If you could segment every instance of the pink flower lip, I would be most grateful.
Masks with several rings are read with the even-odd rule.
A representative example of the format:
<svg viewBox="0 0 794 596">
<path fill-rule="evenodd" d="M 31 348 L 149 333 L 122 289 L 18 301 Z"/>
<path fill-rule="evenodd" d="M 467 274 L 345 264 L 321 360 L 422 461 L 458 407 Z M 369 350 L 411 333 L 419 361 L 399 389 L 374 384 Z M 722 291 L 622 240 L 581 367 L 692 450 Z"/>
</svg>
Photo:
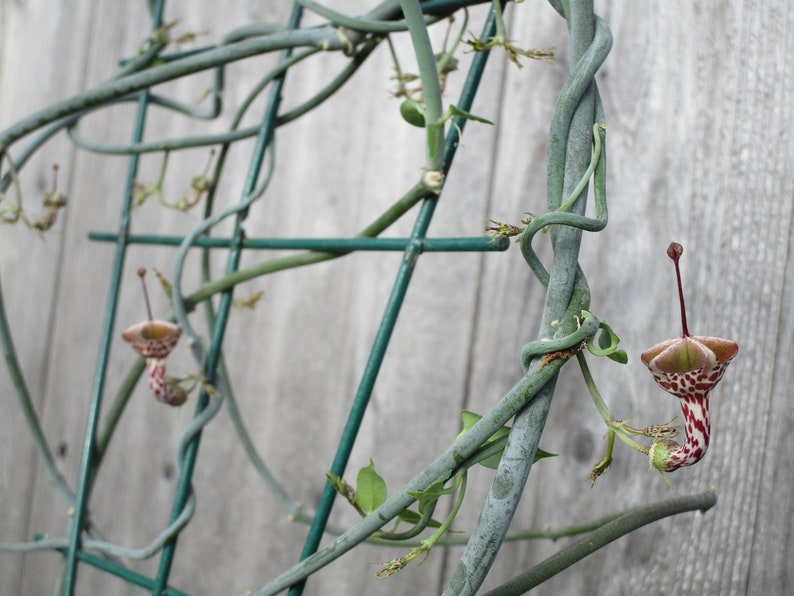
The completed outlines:
<svg viewBox="0 0 794 596">
<path fill-rule="evenodd" d="M 706 374 L 718 364 L 726 365 L 738 354 L 738 345 L 731 340 L 721 338 L 705 336 L 691 336 L 685 335 L 680 337 L 663 341 L 653 346 L 641 354 L 641 359 L 646 366 L 664 373 L 685 373 L 703 369 Z"/>
<path fill-rule="evenodd" d="M 149 320 L 137 324 L 130 327 L 122 333 L 122 338 L 138 353 L 145 358 L 165 359 L 177 343 L 183 330 L 176 324 L 160 320 Z"/>
<path fill-rule="evenodd" d="M 684 335 L 680 337 L 660 342 L 643 353 L 641 359 L 651 372 L 656 382 L 661 388 L 679 398 L 704 400 L 708 400 L 708 394 L 721 379 L 729 363 L 738 353 L 738 345 L 730 340 L 713 337 Z"/>
</svg>

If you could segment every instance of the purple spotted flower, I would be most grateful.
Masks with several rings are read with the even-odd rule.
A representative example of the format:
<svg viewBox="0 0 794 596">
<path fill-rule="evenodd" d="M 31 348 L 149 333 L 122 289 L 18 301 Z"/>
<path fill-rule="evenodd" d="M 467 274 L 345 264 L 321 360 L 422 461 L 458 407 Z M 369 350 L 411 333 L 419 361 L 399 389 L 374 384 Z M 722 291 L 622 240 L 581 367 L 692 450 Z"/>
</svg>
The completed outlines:
<svg viewBox="0 0 794 596">
<path fill-rule="evenodd" d="M 166 377 L 165 359 L 176 345 L 183 331 L 179 326 L 169 322 L 160 320 L 153 320 L 146 287 L 144 282 L 144 291 L 148 314 L 148 320 L 135 324 L 123 332 L 122 337 L 139 354 L 146 359 L 150 389 L 157 400 L 173 406 L 179 406 L 183 404 L 187 397 L 186 391 L 174 381 Z M 137 271 L 143 283 L 146 270 L 142 268 Z"/>
<path fill-rule="evenodd" d="M 738 352 L 738 345 L 731 340 L 714 337 L 689 336 L 678 260 L 684 251 L 681 245 L 674 242 L 668 247 L 667 254 L 675 263 L 681 310 L 683 332 L 681 337 L 660 342 L 643 353 L 641 359 L 651 372 L 657 384 L 664 390 L 678 398 L 681 405 L 685 427 L 685 442 L 681 445 L 669 439 L 660 439 L 654 442 L 649 451 L 650 462 L 659 471 L 668 472 L 696 463 L 703 457 L 708 447 L 710 435 L 709 404 L 709 393 L 723 376 L 727 366 Z"/>
</svg>

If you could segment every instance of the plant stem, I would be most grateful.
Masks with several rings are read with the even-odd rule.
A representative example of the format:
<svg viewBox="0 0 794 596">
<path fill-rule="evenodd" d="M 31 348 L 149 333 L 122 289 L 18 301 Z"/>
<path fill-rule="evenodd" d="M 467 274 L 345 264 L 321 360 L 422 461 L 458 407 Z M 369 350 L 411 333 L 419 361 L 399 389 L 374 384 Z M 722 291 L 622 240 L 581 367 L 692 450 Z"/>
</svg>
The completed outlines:
<svg viewBox="0 0 794 596">
<path fill-rule="evenodd" d="M 577 359 L 588 390 L 600 415 L 611 432 L 615 434 L 620 440 L 633 449 L 641 453 L 648 454 L 648 448 L 629 437 L 626 431 L 627 430 L 633 434 L 642 434 L 642 432 L 627 426 L 615 419 L 604 402 L 595 383 L 584 355 L 581 351 L 577 353 Z"/>
<path fill-rule="evenodd" d="M 502 6 L 505 0 L 492 0 L 492 4 L 496 22 L 496 33 L 493 39 L 501 41 L 505 43 L 507 39 L 503 16 L 503 10 Z"/>
<path fill-rule="evenodd" d="M 710 490 L 703 493 L 674 498 L 663 502 L 641 506 L 623 515 L 592 532 L 586 537 L 566 548 L 524 573 L 497 588 L 486 593 L 486 596 L 513 596 L 525 593 L 592 553 L 619 538 L 643 526 L 666 517 L 690 511 L 707 511 L 717 503 L 716 491 Z"/>
<path fill-rule="evenodd" d="M 442 104 L 441 89 L 435 57 L 429 37 L 423 14 L 418 0 L 401 0 L 401 5 L 408 27 L 418 65 L 425 106 L 425 116 L 427 140 L 426 153 L 426 169 L 430 172 L 440 172 L 443 166 L 444 146 L 444 126 L 441 121 L 443 109 Z"/>
<path fill-rule="evenodd" d="M 351 17 L 322 5 L 312 0 L 295 0 L 305 8 L 339 25 L 355 31 L 375 33 L 387 33 L 405 31 L 410 25 L 405 21 L 396 21 L 374 20 L 356 17 Z M 438 20 L 436 17 L 427 17 L 427 23 L 430 24 Z"/>
<path fill-rule="evenodd" d="M 577 185 L 573 190 L 570 195 L 556 210 L 559 212 L 567 212 L 579 197 L 584 189 L 587 188 L 589 181 L 601 157 L 601 136 L 599 131 L 605 129 L 605 124 L 601 122 L 597 122 L 593 127 L 593 150 L 591 159 L 587 169 Z"/>
<path fill-rule="evenodd" d="M 444 592 L 445 596 L 476 594 L 482 584 L 501 546 L 524 490 L 550 407 L 556 381 L 556 374 L 531 400 L 517 416 L 512 428 L 491 489 L 482 508 L 478 524 Z M 548 289 L 538 339 L 551 338 L 555 332 L 553 323 L 578 314 L 589 307 L 589 289 L 577 264 L 582 230 L 564 225 L 553 237 L 554 257 L 548 280 Z M 549 188 L 549 211 L 560 207 L 563 194 L 571 194 L 591 162 L 592 132 L 595 115 L 595 101 L 594 84 L 588 82 L 574 101 L 570 124 L 565 127 L 565 134 L 557 140 L 563 150 L 548 157 L 549 184 L 558 179 L 564 182 L 559 189 Z M 594 36 L 595 27 L 592 0 L 585 0 L 576 3 L 573 14 L 569 15 L 572 73 L 579 69 L 579 60 L 589 48 Z M 586 193 L 582 192 L 570 208 L 571 212 L 581 216 L 585 212 Z"/>
</svg>

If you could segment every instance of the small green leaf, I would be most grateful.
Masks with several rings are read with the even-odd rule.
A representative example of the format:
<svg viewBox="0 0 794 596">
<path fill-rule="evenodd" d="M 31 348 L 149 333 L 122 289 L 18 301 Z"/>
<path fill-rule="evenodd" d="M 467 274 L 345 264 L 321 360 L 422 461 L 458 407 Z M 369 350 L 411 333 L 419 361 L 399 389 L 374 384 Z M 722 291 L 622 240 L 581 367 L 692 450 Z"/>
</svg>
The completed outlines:
<svg viewBox="0 0 794 596">
<path fill-rule="evenodd" d="M 486 468 L 495 470 L 497 469 L 503 453 L 503 450 L 494 455 L 478 463 Z"/>
<path fill-rule="evenodd" d="M 461 410 L 461 417 L 463 425 L 463 430 L 455 437 L 455 443 L 464 435 L 483 417 L 471 411 L 467 410 Z M 501 458 L 502 450 L 479 463 L 485 467 L 492 469 L 496 469 Z M 509 427 L 505 426 L 498 430 L 484 443 L 481 449 L 486 447 L 494 441 L 506 435 L 509 431 Z"/>
<path fill-rule="evenodd" d="M 595 356 L 606 356 L 615 361 L 624 364 L 628 362 L 627 354 L 622 350 L 618 350 L 618 346 L 620 339 L 608 324 L 600 321 L 599 326 L 600 332 L 595 341 L 589 340 L 586 344 L 588 350 Z M 598 343 L 598 348 L 593 344 Z"/>
<path fill-rule="evenodd" d="M 455 116 L 491 125 L 493 125 L 493 122 L 482 117 L 477 116 L 473 114 L 463 110 L 451 103 L 447 111 L 450 117 Z"/>
<path fill-rule="evenodd" d="M 544 450 L 537 448 L 534 459 L 534 463 L 542 459 L 553 457 L 557 457 L 558 454 L 551 453 Z"/>
<path fill-rule="evenodd" d="M 483 416 L 467 410 L 461 410 L 461 417 L 463 424 L 463 429 L 454 440 L 457 441 L 471 429 Z M 503 453 L 503 449 L 477 463 L 489 469 L 497 469 Z M 510 432 L 510 427 L 504 426 L 499 429 L 482 445 L 481 450 L 504 438 Z M 557 455 L 538 449 L 534 458 L 534 462 L 547 457 L 552 457 Z"/>
<path fill-rule="evenodd" d="M 463 409 L 460 414 L 463 425 L 463 429 L 455 438 L 454 442 L 456 442 L 466 434 L 482 417 L 482 416 L 474 412 Z M 494 440 L 508 433 L 511 428 L 507 426 L 504 426 L 498 430 L 490 437 L 486 443 Z"/>
<path fill-rule="evenodd" d="M 421 105 L 416 101 L 410 98 L 404 100 L 400 105 L 400 112 L 403 119 L 408 123 L 414 126 L 424 128 L 425 126 L 425 112 Z"/>
<path fill-rule="evenodd" d="M 370 458 L 370 465 L 361 468 L 357 476 L 356 491 L 356 504 L 369 514 L 379 507 L 387 499 L 387 490 L 385 481 L 379 476 L 375 470 L 373 461 Z"/>
<path fill-rule="evenodd" d="M 600 348 L 604 349 L 608 349 L 612 347 L 612 338 L 609 333 L 600 333 L 598 336 L 598 343 Z"/>
<path fill-rule="evenodd" d="M 416 511 L 406 509 L 397 516 L 399 520 L 410 524 L 414 526 L 420 522 L 422 517 L 419 513 L 415 512 Z M 437 528 L 441 526 L 441 522 L 431 518 L 427 525 L 429 527 Z"/>
<path fill-rule="evenodd" d="M 453 493 L 457 488 L 457 483 L 453 484 L 453 486 L 449 488 L 444 488 L 445 481 L 438 480 L 423 491 L 409 491 L 408 494 L 416 499 L 417 499 L 419 512 L 422 513 L 431 505 L 444 495 Z"/>
<path fill-rule="evenodd" d="M 466 434 L 471 428 L 481 417 L 481 416 L 471 411 L 463 409 L 460 414 L 463 426 L 462 430 L 456 437 L 454 441 L 455 443 Z"/>
</svg>

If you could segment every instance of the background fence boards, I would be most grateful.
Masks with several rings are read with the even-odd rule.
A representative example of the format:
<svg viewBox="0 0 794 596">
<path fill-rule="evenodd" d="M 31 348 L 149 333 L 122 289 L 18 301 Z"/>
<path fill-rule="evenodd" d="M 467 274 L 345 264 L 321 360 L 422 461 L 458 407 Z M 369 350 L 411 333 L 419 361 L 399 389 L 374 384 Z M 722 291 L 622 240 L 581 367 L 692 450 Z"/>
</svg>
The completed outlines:
<svg viewBox="0 0 794 596">
<path fill-rule="evenodd" d="M 786 1 L 676 2 L 654 4 L 598 2 L 596 8 L 612 29 L 616 43 L 598 78 L 608 117 L 609 225 L 604 233 L 584 236 L 581 262 L 593 292 L 592 310 L 616 329 L 631 357 L 628 367 L 593 361 L 593 373 L 614 414 L 645 424 L 667 420 L 677 412 L 638 360 L 640 351 L 679 332 L 678 311 L 666 246 L 673 238 L 684 245 L 683 274 L 693 332 L 738 340 L 740 353 L 713 398 L 714 441 L 704 462 L 670 476 L 680 494 L 717 487 L 720 501 L 713 511 L 665 520 L 623 539 L 547 583 L 538 593 L 786 593 L 794 582 L 791 546 L 792 502 L 791 314 L 792 118 L 794 14 Z M 519 347 L 535 337 L 544 297 L 515 246 L 506 254 L 425 254 L 420 260 L 351 462 L 349 477 L 371 457 L 394 490 L 430 461 L 457 433 L 460 407 L 484 411 L 520 378 Z M 258 308 L 233 315 L 225 355 L 247 425 L 272 470 L 294 498 L 310 506 L 316 502 L 401 256 L 364 253 L 250 282 L 236 292 L 264 291 Z M 113 247 L 87 241 L 88 230 L 115 230 L 125 161 L 76 151 L 60 137 L 22 173 L 28 207 L 49 189 L 52 162 L 61 164 L 60 185 L 71 201 L 55 229 L 40 240 L 18 226 L 0 227 L 0 274 L 21 361 L 51 444 L 68 479 L 76 475 Z M 352 235 L 413 183 L 423 163 L 422 132 L 402 123 L 393 97 L 390 60 L 384 46 L 332 101 L 277 133 L 278 170 L 267 196 L 252 211 L 245 229 L 250 236 Z M 567 36 L 563 22 L 546 3 L 527 3 L 507 9 L 511 37 L 523 46 L 558 48 L 554 66 L 532 62 L 519 71 L 495 51 L 473 111 L 496 122 L 494 128 L 470 123 L 431 227 L 430 236 L 479 235 L 486 217 L 517 222 L 525 211 L 543 212 L 545 204 L 545 147 L 551 110 L 567 71 Z M 197 516 L 179 540 L 172 585 L 197 594 L 233 594 L 257 587 L 298 558 L 306 527 L 290 522 L 248 464 L 223 411 L 204 433 L 194 484 L 199 497 Z M 0 2 L 0 127 L 110 77 L 118 59 L 133 52 L 149 27 L 144 3 L 63 2 Z M 614 467 L 591 491 L 584 479 L 602 453 L 604 429 L 573 366 L 563 370 L 541 447 L 561 455 L 534 468 L 513 527 L 562 526 L 671 494 L 642 458 L 618 446 Z M 113 441 L 91 503 L 91 516 L 112 541 L 142 547 L 165 524 L 176 482 L 171 451 L 193 408 L 168 410 L 155 403 L 141 383 Z M 0 376 L 0 541 L 26 541 L 39 531 L 63 536 L 68 530 L 67 508 L 48 485 L 4 371 Z M 308 594 L 438 593 L 461 550 L 433 551 L 426 562 L 384 582 L 373 579 L 378 564 L 401 552 L 364 546 L 318 574 L 309 582 Z M 199 43 L 214 43 L 232 28 L 255 20 L 285 22 L 289 5 L 272 2 L 169 5 L 167 20 L 179 19 L 178 31 L 199 31 Z M 57 555 L 0 556 L 0 593 L 50 594 L 60 569 Z M 170 273 L 174 250 L 136 247 L 130 252 L 116 335 L 145 314 L 134 271 L 140 265 Z M 502 549 L 486 588 L 512 577 L 566 543 L 511 543 Z M 343 61 L 337 56 L 319 56 L 288 76 L 285 109 L 311 95 Z M 135 214 L 134 232 L 185 233 L 199 217 L 159 209 L 152 199 Z M 121 107 L 90 117 L 79 130 L 90 137 L 125 142 L 130 136 L 131 107 Z M 206 151 L 172 156 L 166 195 L 175 201 L 205 164 Z M 270 61 L 242 61 L 231 68 L 224 99 L 232 111 Z M 228 161 L 220 201 L 237 201 L 250 142 Z M 470 529 L 491 479 L 487 471 L 477 471 L 457 527 Z M 152 113 L 150 138 L 163 138 L 196 130 L 187 119 Z M 126 593 L 119 582 L 81 566 L 80 593 Z M 113 347 L 108 388 L 116 387 L 134 357 L 119 339 Z M 167 87 L 186 101 L 202 95 L 207 74 Z M 183 346 L 168 365 L 179 374 L 195 370 Z M 160 158 L 144 157 L 141 181 L 155 182 Z M 333 519 L 347 525 L 355 518 L 338 502 Z M 361 2 L 327 3 L 350 14 L 362 11 Z M 454 102 L 463 75 L 455 73 L 445 97 Z M 154 291 L 155 316 L 167 314 L 166 299 Z M 469 28 L 478 32 L 483 11 L 476 9 Z M 154 574 L 156 560 L 132 565 Z M 387 235 L 408 234 L 408 219 Z M 409 45 L 399 44 L 401 60 L 410 62 Z M 248 252 L 246 266 L 268 255 Z"/>
</svg>

